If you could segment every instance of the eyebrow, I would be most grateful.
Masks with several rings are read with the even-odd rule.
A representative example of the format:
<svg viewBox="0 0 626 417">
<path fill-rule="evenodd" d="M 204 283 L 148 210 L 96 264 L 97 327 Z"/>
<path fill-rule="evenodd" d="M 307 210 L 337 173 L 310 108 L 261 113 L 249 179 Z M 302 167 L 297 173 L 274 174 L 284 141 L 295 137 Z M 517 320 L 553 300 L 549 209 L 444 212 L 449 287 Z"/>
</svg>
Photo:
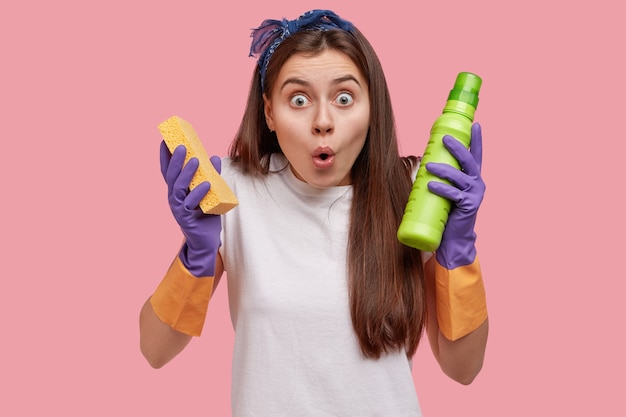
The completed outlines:
<svg viewBox="0 0 626 417">
<path fill-rule="evenodd" d="M 281 92 L 288 84 L 295 84 L 305 86 L 309 86 L 310 82 L 294 77 L 285 80 L 282 84 L 280 88 Z M 357 79 L 357 78 L 352 75 L 346 75 L 332 80 L 331 84 L 334 85 L 340 84 L 347 81 L 353 81 L 360 87 L 361 85 Z"/>
</svg>

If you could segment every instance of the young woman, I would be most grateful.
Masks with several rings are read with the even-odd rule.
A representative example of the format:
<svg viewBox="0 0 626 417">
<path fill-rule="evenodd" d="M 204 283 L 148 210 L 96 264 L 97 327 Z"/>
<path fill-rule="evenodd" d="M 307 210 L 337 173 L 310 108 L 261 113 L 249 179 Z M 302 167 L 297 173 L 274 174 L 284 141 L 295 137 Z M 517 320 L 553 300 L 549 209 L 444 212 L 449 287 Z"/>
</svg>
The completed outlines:
<svg viewBox="0 0 626 417">
<path fill-rule="evenodd" d="M 189 183 L 199 163 L 194 158 L 184 165 L 185 149 L 181 146 L 171 154 L 161 145 L 161 169 L 167 184 L 170 207 L 186 240 L 157 290 L 144 305 L 140 316 L 142 352 L 153 367 L 161 367 L 183 350 L 193 336 L 200 335 L 211 293 L 227 270 L 230 311 L 235 330 L 232 384 L 233 416 L 319 415 L 338 416 L 417 416 L 421 413 L 411 374 L 411 361 L 425 328 L 434 356 L 446 374 L 463 384 L 471 383 L 482 367 L 488 327 L 484 290 L 475 247 L 474 221 L 485 189 L 480 173 L 482 138 L 479 124 L 473 126 L 471 151 L 449 136 L 444 141 L 459 162 L 463 170 L 440 164 L 429 164 L 428 169 L 454 185 L 429 184 L 431 191 L 455 201 L 441 245 L 434 256 L 399 244 L 396 235 L 416 170 L 417 158 L 399 156 L 391 102 L 381 65 L 371 45 L 357 28 L 328 10 L 313 10 L 294 20 L 267 20 L 253 32 L 251 55 L 258 58 L 243 120 L 227 159 L 211 159 L 239 199 L 239 206 L 222 216 L 204 215 L 197 205 L 211 185 L 206 183 L 189 192 Z"/>
</svg>

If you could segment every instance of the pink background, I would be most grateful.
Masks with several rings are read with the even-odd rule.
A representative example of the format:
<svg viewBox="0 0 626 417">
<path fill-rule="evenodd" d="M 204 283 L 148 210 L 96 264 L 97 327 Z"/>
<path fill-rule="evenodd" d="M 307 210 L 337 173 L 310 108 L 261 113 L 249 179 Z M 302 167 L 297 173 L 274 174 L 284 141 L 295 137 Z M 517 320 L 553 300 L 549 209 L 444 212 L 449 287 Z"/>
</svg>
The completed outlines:
<svg viewBox="0 0 626 417">
<path fill-rule="evenodd" d="M 531 0 L 523 2 L 481 1 L 415 2 L 392 0 L 365 5 L 364 1 L 177 1 L 88 1 L 17 1 L 2 6 L 0 86 L 2 213 L 0 226 L 2 243 L 0 416 L 229 415 L 230 363 L 233 334 L 227 310 L 225 284 L 215 294 L 203 336 L 162 370 L 152 370 L 138 349 L 138 312 L 176 253 L 181 237 L 168 208 L 159 169 L 157 124 L 174 113 L 192 122 L 211 153 L 224 155 L 241 118 L 254 60 L 247 57 L 250 30 L 266 18 L 294 17 L 311 8 L 331 8 L 360 27 L 379 53 L 391 90 L 403 153 L 420 154 L 457 71 L 474 71 L 484 78 L 477 118 L 484 127 L 484 175 L 488 188 L 477 228 L 490 308 L 491 332 L 484 370 L 470 387 L 459 386 L 440 373 L 425 343 L 413 363 L 415 380 L 425 416 L 623 415 L 624 375 L 624 234 L 623 183 L 625 67 L 623 56 L 626 32 L 618 0 L 586 2 Z"/>
</svg>

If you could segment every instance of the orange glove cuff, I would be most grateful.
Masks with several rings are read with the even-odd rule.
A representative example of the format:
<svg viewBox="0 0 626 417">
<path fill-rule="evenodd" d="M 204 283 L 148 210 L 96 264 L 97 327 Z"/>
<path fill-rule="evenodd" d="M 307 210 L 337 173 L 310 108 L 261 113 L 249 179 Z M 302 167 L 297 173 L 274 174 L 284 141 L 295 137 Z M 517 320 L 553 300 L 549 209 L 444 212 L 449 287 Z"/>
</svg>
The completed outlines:
<svg viewBox="0 0 626 417">
<path fill-rule="evenodd" d="M 487 318 L 486 296 L 479 262 L 477 257 L 472 264 L 449 270 L 435 262 L 436 302 L 438 322 L 441 333 L 448 339 L 454 341 L 468 334 L 480 326 Z"/>
<path fill-rule="evenodd" d="M 165 276 L 155 291 L 150 300 L 153 309 L 159 319 L 179 332 L 192 336 L 200 336 L 205 320 L 209 302 L 213 289 L 214 277 L 195 277 L 188 271 L 177 255 Z"/>
</svg>

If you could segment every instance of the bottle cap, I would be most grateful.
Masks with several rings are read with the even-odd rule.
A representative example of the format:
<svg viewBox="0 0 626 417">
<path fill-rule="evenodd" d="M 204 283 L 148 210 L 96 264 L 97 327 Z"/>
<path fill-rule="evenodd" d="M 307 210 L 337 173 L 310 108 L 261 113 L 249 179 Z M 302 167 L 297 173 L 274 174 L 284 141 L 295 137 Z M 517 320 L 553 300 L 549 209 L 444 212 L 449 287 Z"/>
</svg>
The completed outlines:
<svg viewBox="0 0 626 417">
<path fill-rule="evenodd" d="M 449 92 L 448 100 L 457 100 L 468 104 L 477 109 L 479 99 L 478 96 L 482 81 L 480 77 L 472 73 L 466 72 L 460 72 L 457 76 L 453 89 Z"/>
</svg>

